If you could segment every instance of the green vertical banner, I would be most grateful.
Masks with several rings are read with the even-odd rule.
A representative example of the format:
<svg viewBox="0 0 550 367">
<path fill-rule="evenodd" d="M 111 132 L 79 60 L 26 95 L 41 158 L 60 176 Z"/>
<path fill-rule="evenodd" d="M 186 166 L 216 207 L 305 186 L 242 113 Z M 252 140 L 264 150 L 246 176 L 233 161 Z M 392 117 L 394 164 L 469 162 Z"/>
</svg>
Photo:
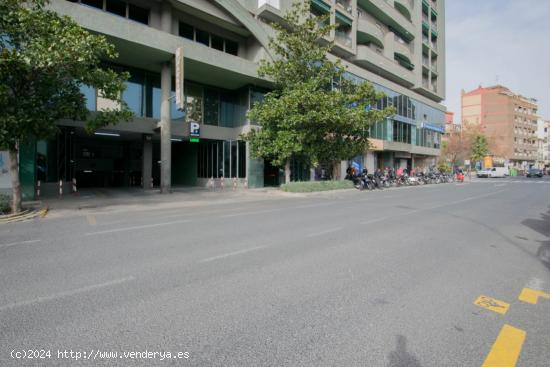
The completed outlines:
<svg viewBox="0 0 550 367">
<path fill-rule="evenodd" d="M 34 200 L 35 196 L 36 160 L 36 142 L 34 139 L 24 144 L 20 144 L 19 151 L 19 175 L 21 184 L 22 200 Z"/>
</svg>

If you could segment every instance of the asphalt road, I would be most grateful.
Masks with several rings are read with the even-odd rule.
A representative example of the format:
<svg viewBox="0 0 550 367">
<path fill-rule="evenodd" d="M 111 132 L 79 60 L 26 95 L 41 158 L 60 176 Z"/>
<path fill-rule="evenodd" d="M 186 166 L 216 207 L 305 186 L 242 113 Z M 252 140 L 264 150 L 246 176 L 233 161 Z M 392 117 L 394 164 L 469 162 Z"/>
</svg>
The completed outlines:
<svg viewBox="0 0 550 367">
<path fill-rule="evenodd" d="M 543 298 L 550 290 L 550 179 L 483 179 L 467 184 L 446 184 L 368 192 L 348 191 L 304 197 L 262 200 L 192 208 L 152 208 L 140 211 L 81 211 L 75 215 L 0 226 L 0 366 L 316 366 L 383 366 L 402 367 L 481 366 L 490 354 L 503 366 L 513 366 L 518 355 L 517 366 L 550 366 L 550 299 Z M 534 305 L 518 299 L 523 288 L 545 291 Z M 508 303 L 486 302 L 493 310 L 473 304 L 482 295 Z M 28 354 L 42 359 L 16 358 Z M 508 324 L 517 334 L 509 334 Z"/>
</svg>

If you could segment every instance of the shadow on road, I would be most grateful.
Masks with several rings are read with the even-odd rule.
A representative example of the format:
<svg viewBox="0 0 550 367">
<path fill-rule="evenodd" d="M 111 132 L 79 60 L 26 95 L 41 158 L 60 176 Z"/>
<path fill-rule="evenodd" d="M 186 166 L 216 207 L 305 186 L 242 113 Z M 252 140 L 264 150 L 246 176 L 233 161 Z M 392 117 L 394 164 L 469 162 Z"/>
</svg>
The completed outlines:
<svg viewBox="0 0 550 367">
<path fill-rule="evenodd" d="M 396 349 L 390 352 L 388 356 L 389 362 L 387 367 L 422 367 L 416 356 L 407 351 L 407 338 L 402 335 L 396 335 Z"/>
<path fill-rule="evenodd" d="M 546 237 L 550 239 L 550 210 L 548 210 L 547 213 L 541 213 L 541 218 L 537 219 L 533 218 L 525 219 L 522 224 L 538 232 Z M 537 257 L 550 271 L 550 240 L 545 241 L 541 241 L 541 244 L 537 252 Z"/>
</svg>

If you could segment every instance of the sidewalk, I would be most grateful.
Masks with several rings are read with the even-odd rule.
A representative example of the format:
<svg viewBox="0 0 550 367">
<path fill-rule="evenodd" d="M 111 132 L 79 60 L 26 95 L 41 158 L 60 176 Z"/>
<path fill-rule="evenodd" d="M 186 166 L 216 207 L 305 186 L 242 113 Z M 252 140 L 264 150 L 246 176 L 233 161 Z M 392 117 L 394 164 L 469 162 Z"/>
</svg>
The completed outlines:
<svg viewBox="0 0 550 367">
<path fill-rule="evenodd" d="M 45 207 L 49 209 L 48 217 L 57 217 L 69 215 L 109 212 L 125 212 L 135 210 L 146 210 L 208 206 L 253 201 L 278 199 L 290 196 L 286 193 L 282 192 L 277 188 L 242 189 L 234 191 L 230 190 L 212 190 L 196 187 L 173 187 L 171 194 L 161 195 L 159 189 L 147 190 L 136 188 L 104 188 L 82 189 L 76 194 L 67 194 L 60 197 L 44 197 L 40 201 L 28 202 L 28 206 Z"/>
</svg>

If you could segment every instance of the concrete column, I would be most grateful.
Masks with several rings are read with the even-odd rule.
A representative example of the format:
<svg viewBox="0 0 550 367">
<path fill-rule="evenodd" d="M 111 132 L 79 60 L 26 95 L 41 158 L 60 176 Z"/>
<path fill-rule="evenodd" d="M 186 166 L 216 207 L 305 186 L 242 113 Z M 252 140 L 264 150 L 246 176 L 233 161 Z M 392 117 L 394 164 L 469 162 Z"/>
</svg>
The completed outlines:
<svg viewBox="0 0 550 367">
<path fill-rule="evenodd" d="M 143 134 L 143 145 L 142 168 L 142 189 L 148 189 L 151 187 L 152 171 L 152 158 L 153 154 L 152 139 L 151 135 Z"/>
<path fill-rule="evenodd" d="M 161 168 L 160 166 L 161 176 L 160 185 L 161 193 L 170 193 L 171 189 L 171 117 L 170 102 L 171 80 L 171 64 L 167 62 L 162 65 L 161 80 L 161 109 L 160 114 L 161 118 L 160 122 L 161 152 Z"/>
<path fill-rule="evenodd" d="M 160 115 L 161 119 L 160 123 L 161 135 L 161 165 L 160 169 L 161 173 L 160 188 L 161 193 L 170 193 L 171 189 L 171 112 L 170 105 L 171 83 L 171 62 L 168 61 L 162 64 L 161 77 L 161 104 Z M 172 5 L 167 1 L 163 1 L 161 7 L 161 30 L 170 33 L 172 28 Z"/>
</svg>

